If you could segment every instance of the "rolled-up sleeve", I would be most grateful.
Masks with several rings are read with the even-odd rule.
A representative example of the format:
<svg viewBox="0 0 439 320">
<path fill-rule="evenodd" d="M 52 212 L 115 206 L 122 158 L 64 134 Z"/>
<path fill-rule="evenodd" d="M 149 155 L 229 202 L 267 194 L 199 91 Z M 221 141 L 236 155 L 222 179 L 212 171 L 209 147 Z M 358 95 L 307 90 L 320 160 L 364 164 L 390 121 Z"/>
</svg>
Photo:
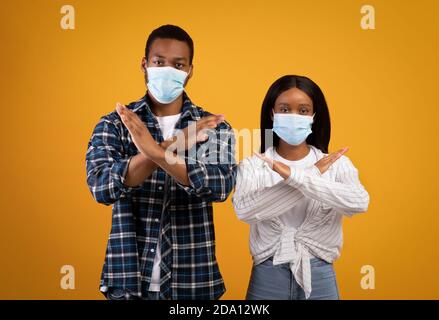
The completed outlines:
<svg viewBox="0 0 439 320">
<path fill-rule="evenodd" d="M 92 195 L 97 202 L 107 205 L 111 205 L 132 190 L 140 188 L 140 186 L 134 187 L 125 186 L 125 178 L 131 157 L 124 154 L 120 131 L 108 116 L 103 116 L 96 126 L 89 141 L 86 156 L 87 183 Z"/>
<path fill-rule="evenodd" d="M 224 122 L 209 134 L 209 139 L 205 142 L 194 146 L 192 150 L 187 153 L 185 159 L 189 182 L 188 186 L 178 183 L 178 185 L 192 195 L 205 198 L 209 201 L 216 202 L 220 202 L 225 201 L 233 189 L 235 184 L 237 167 L 235 160 L 235 136 L 233 130 L 228 123 Z"/>
<path fill-rule="evenodd" d="M 358 170 L 349 158 L 343 155 L 336 163 L 338 167 L 335 179 L 335 181 L 331 181 L 316 174 L 311 175 L 309 170 L 305 170 L 298 168 L 291 170 L 291 175 L 285 180 L 289 185 L 299 189 L 305 195 L 311 198 L 322 202 L 338 211 L 338 212 L 347 216 L 351 216 L 357 213 L 367 212 L 370 198 L 365 188 L 360 181 Z"/>
</svg>

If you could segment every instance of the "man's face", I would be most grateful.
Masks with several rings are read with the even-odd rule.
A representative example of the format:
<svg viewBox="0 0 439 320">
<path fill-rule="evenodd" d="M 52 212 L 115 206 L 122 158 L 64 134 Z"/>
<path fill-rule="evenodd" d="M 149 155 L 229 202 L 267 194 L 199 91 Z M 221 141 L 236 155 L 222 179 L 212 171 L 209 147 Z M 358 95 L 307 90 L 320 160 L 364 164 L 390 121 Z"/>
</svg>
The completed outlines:
<svg viewBox="0 0 439 320">
<path fill-rule="evenodd" d="M 162 67 L 169 66 L 189 73 L 185 85 L 186 85 L 193 72 L 193 65 L 190 64 L 190 49 L 186 42 L 173 39 L 167 39 L 157 38 L 152 43 L 150 47 L 149 56 L 142 59 L 141 67 L 145 74 L 145 82 L 148 82 L 146 68 L 149 67 Z"/>
</svg>

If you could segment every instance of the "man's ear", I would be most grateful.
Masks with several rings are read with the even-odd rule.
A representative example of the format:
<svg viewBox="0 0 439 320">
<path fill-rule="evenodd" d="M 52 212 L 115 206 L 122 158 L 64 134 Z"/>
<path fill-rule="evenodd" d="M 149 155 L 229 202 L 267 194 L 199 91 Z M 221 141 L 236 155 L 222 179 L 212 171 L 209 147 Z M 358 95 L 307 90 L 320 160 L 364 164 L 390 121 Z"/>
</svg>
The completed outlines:
<svg viewBox="0 0 439 320">
<path fill-rule="evenodd" d="M 186 86 L 186 85 L 191 77 L 192 77 L 193 73 L 194 65 L 191 65 L 190 68 L 188 75 L 185 82 L 184 86 Z"/>
<path fill-rule="evenodd" d="M 147 61 L 145 57 L 143 57 L 141 61 L 141 66 L 140 66 L 143 73 L 146 73 L 147 63 Z"/>
</svg>

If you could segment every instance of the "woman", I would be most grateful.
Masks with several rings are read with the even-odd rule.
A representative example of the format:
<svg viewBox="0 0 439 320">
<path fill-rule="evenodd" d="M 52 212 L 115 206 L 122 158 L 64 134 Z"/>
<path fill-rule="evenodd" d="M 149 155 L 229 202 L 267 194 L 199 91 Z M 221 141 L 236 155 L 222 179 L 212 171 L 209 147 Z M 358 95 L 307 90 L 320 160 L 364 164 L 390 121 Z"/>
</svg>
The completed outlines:
<svg viewBox="0 0 439 320">
<path fill-rule="evenodd" d="M 339 257 L 342 244 L 342 217 L 366 211 L 369 203 L 369 195 L 359 180 L 358 171 L 346 155 L 347 147 L 328 155 L 328 146 L 330 139 L 330 120 L 328 108 L 322 90 L 308 77 L 289 75 L 276 80 L 269 89 L 263 102 L 261 113 L 261 153 L 245 159 L 239 165 L 233 202 L 238 218 L 250 224 L 250 248 L 254 263 L 246 299 L 262 299 L 293 300 L 298 299 L 340 299 L 333 267 L 333 262 Z"/>
</svg>

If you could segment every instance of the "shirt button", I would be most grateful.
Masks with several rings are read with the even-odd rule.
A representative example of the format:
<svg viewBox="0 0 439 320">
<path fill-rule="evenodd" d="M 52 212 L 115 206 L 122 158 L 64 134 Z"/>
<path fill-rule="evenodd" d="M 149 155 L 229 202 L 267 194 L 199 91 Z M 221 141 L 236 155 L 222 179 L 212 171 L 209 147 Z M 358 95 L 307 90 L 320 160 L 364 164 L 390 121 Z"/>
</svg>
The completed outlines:
<svg viewBox="0 0 439 320">
<path fill-rule="evenodd" d="M 152 249 L 149 251 L 153 252 L 156 250 Z"/>
<path fill-rule="evenodd" d="M 156 217 L 155 222 L 159 222 L 159 218 L 158 220 Z"/>
<path fill-rule="evenodd" d="M 159 185 L 158 190 L 162 190 L 163 188 L 164 187 L 160 186 Z"/>
</svg>

